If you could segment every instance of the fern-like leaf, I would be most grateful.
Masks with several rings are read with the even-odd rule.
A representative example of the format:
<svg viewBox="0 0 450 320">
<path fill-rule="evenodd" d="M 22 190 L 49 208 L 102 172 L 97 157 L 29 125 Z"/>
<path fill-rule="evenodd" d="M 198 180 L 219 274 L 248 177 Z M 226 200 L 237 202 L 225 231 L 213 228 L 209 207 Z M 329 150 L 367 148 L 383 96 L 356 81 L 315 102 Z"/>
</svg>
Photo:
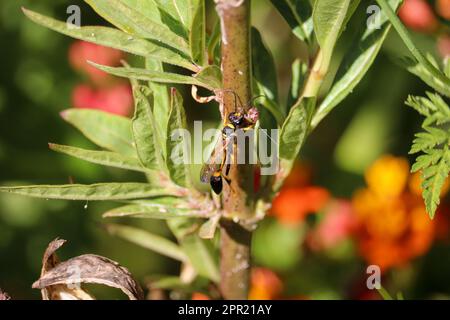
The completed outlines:
<svg viewBox="0 0 450 320">
<path fill-rule="evenodd" d="M 440 196 L 442 188 L 450 171 L 450 152 L 449 148 L 450 140 L 450 132 L 448 124 L 450 121 L 450 109 L 442 97 L 437 94 L 427 93 L 427 97 L 409 97 L 406 104 L 416 110 L 425 117 L 422 127 L 424 131 L 416 134 L 410 152 L 411 154 L 420 153 L 424 153 L 417 157 L 416 161 L 412 168 L 412 172 L 421 171 L 422 181 L 422 195 L 424 199 L 427 212 L 433 218 L 440 202 Z"/>
</svg>

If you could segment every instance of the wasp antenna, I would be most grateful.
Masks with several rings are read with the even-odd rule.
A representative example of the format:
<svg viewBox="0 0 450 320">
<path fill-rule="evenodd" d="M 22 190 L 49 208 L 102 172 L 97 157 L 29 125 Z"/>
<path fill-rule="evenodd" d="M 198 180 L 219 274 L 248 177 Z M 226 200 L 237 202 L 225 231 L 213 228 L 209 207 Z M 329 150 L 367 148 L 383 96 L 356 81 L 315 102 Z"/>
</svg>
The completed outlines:
<svg viewBox="0 0 450 320">
<path fill-rule="evenodd" d="M 250 107 L 253 103 L 254 101 L 260 98 L 266 98 L 266 96 L 264 95 L 259 95 L 257 96 L 252 98 L 247 105 L 247 107 Z"/>
<path fill-rule="evenodd" d="M 240 106 L 243 110 L 244 106 L 241 99 L 237 93 L 236 95 L 236 92 L 230 89 L 223 89 L 222 92 L 232 93 L 234 96 L 235 104 L 234 102 L 235 108 L 235 112 L 237 111 L 237 107 L 238 103 L 238 101 Z"/>
</svg>

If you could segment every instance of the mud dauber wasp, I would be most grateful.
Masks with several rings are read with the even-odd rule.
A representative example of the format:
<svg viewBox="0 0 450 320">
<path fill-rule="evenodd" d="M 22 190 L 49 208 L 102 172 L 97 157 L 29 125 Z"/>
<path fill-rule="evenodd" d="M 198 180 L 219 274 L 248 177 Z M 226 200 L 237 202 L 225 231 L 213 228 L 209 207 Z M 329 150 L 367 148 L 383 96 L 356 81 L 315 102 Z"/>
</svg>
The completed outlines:
<svg viewBox="0 0 450 320">
<path fill-rule="evenodd" d="M 259 96 L 252 98 L 248 104 L 244 107 L 240 98 L 234 91 L 225 90 L 222 92 L 228 92 L 234 94 L 235 100 L 235 111 L 229 113 L 226 118 L 224 126 L 221 133 L 221 137 L 217 143 L 208 161 L 203 166 L 201 170 L 200 177 L 201 182 L 210 184 L 213 191 L 218 195 L 222 192 L 224 179 L 230 185 L 231 181 L 228 177 L 231 166 L 231 161 L 233 157 L 233 151 L 237 144 L 236 133 L 237 130 L 247 131 L 254 128 L 258 119 L 259 114 L 257 108 L 253 106 L 248 108 L 253 102 L 256 99 L 265 96 Z M 238 101 L 240 105 L 237 109 Z M 225 173 L 223 173 L 224 167 L 225 169 Z"/>
</svg>

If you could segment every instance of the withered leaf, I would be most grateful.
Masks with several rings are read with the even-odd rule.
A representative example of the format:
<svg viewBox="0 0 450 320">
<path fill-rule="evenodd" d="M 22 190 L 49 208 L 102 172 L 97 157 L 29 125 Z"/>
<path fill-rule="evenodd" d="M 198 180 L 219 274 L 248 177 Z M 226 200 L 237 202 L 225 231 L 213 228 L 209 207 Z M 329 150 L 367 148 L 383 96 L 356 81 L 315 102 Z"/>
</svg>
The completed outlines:
<svg viewBox="0 0 450 320">
<path fill-rule="evenodd" d="M 140 286 L 132 277 L 129 271 L 114 261 L 97 255 L 87 254 L 76 257 L 63 262 L 58 262 L 57 258 L 54 252 L 65 243 L 65 240 L 56 239 L 50 243 L 44 255 L 42 272 L 40 279 L 33 284 L 33 288 L 42 289 L 43 299 L 49 300 L 75 299 L 88 300 L 95 299 L 81 288 L 81 283 L 91 283 L 102 284 L 120 289 L 132 300 L 143 299 L 143 292 Z"/>
</svg>

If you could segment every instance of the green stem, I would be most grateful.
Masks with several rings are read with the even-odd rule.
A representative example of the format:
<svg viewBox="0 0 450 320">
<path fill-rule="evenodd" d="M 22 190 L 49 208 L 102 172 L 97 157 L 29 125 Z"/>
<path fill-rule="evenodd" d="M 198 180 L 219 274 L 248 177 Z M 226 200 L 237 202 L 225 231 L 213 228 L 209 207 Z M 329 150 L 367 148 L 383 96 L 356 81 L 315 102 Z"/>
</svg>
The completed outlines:
<svg viewBox="0 0 450 320">
<path fill-rule="evenodd" d="M 254 213 L 253 176 L 254 166 L 250 164 L 232 164 L 228 177 L 231 181 L 231 184 L 224 183 L 223 198 L 223 207 L 225 221 L 222 225 L 221 234 L 221 282 L 220 286 L 222 295 L 226 299 L 246 299 L 248 295 L 248 290 L 250 274 L 250 255 L 251 233 L 242 228 L 238 222 L 244 222 L 252 217 Z M 250 18 L 250 0 L 218 0 L 216 7 L 221 22 L 222 40 L 222 67 L 224 92 L 233 91 L 244 103 L 251 100 L 252 94 L 251 82 L 252 78 L 251 65 Z M 226 117 L 231 112 L 236 110 L 234 94 L 223 94 L 222 116 Z M 238 150 L 234 149 L 234 159 L 237 159 L 237 154 L 245 151 L 240 145 Z"/>
<path fill-rule="evenodd" d="M 386 0 L 376 0 L 379 5 L 390 21 L 393 26 L 394 27 L 406 46 L 419 63 L 423 65 L 432 75 L 444 83 L 450 86 L 450 79 L 446 77 L 443 73 L 430 63 L 416 46 L 412 40 L 408 31 L 397 16 L 392 7 L 388 4 Z"/>
</svg>

